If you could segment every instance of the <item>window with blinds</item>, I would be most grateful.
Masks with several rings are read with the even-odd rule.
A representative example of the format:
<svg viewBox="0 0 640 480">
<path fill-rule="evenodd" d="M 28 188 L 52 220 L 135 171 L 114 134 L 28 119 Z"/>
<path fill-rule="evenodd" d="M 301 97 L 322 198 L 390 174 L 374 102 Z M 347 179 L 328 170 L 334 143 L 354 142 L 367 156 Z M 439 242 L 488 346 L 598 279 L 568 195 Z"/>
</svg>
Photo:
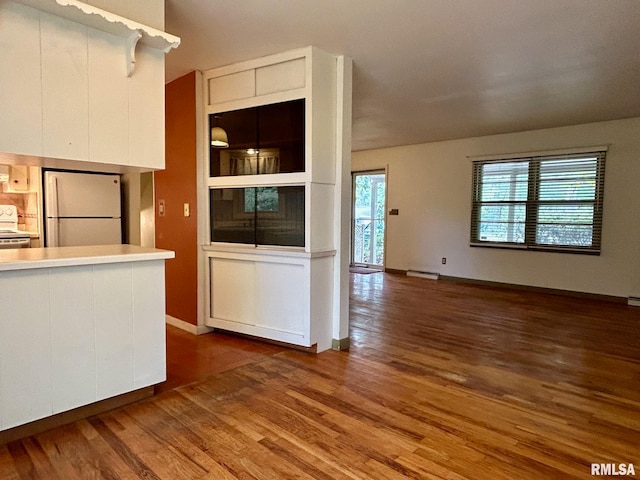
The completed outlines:
<svg viewBox="0 0 640 480">
<path fill-rule="evenodd" d="M 471 230 L 471 246 L 493 246 L 599 254 L 601 244 L 604 173 L 606 150 L 557 155 L 533 156 L 523 158 L 473 160 L 473 188 Z"/>
</svg>

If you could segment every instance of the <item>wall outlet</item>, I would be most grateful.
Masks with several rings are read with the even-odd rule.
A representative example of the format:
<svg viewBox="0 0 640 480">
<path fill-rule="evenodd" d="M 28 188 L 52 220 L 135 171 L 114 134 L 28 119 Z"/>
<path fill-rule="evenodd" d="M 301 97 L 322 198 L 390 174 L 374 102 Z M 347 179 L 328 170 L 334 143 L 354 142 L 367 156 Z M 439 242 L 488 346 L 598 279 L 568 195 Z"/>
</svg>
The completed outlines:
<svg viewBox="0 0 640 480">
<path fill-rule="evenodd" d="M 447 261 L 446 257 L 442 257 L 441 262 L 442 264 L 446 264 L 447 262 Z"/>
<path fill-rule="evenodd" d="M 164 199 L 160 199 L 159 201 L 158 199 L 158 216 L 163 217 L 165 216 L 165 201 Z"/>
</svg>

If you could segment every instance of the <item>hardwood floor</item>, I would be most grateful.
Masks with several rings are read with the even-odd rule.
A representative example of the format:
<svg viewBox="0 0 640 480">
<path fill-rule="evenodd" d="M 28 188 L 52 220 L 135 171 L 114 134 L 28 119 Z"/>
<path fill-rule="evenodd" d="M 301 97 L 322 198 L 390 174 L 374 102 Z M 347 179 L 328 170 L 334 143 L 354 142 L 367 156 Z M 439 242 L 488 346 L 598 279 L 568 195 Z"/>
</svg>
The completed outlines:
<svg viewBox="0 0 640 480">
<path fill-rule="evenodd" d="M 214 374 L 259 361 L 268 356 L 288 350 L 286 348 L 263 342 L 249 341 L 246 338 L 230 334 L 221 334 L 215 333 L 196 336 L 167 324 L 167 381 L 155 387 L 157 393 L 167 391 L 205 378 Z"/>
<path fill-rule="evenodd" d="M 154 398 L 0 447 L 0 479 L 146 478 L 151 479 L 451 479 L 591 479 L 590 463 L 631 463 L 640 471 L 640 309 L 617 304 L 420 279 L 380 273 L 352 276 L 350 352 L 331 351 L 316 355 L 289 350 L 261 351 L 264 345 L 232 339 L 248 352 L 242 363 L 191 384 L 166 390 Z M 199 371 L 203 375 L 216 368 L 215 347 Z"/>
</svg>

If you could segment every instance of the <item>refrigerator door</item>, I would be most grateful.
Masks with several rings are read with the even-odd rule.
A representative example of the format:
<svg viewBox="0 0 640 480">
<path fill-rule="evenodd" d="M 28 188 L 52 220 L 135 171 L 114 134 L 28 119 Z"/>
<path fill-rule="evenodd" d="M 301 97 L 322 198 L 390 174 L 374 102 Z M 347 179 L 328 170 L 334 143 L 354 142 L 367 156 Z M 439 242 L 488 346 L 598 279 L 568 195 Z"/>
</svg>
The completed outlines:
<svg viewBox="0 0 640 480">
<path fill-rule="evenodd" d="M 65 246 L 108 245 L 122 243 L 121 223 L 121 219 L 97 218 L 63 218 L 55 219 L 49 218 L 47 221 L 47 247 Z"/>
<path fill-rule="evenodd" d="M 118 175 L 102 174 L 90 174 L 48 171 L 44 173 L 45 197 L 45 208 L 47 217 L 87 217 L 120 218 L 121 214 L 120 189 L 120 179 Z"/>
</svg>

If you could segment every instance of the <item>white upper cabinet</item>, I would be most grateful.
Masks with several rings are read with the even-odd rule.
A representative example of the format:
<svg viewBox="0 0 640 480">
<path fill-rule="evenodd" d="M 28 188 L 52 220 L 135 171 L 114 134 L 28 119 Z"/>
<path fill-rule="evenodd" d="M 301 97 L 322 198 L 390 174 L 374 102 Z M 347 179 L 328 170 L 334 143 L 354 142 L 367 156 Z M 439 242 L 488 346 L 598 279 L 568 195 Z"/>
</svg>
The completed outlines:
<svg viewBox="0 0 640 480">
<path fill-rule="evenodd" d="M 337 57 L 313 46 L 215 69 L 204 72 L 207 122 L 212 126 L 218 125 L 229 130 L 229 149 L 210 148 L 210 170 L 207 185 L 211 190 L 227 189 L 216 196 L 222 199 L 217 205 L 230 204 L 227 197 L 233 194 L 232 190 L 256 186 L 271 187 L 286 185 L 304 185 L 304 217 L 305 251 L 312 252 L 335 250 L 334 227 L 334 200 L 336 179 L 337 95 Z M 251 123 L 258 125 L 260 145 L 247 143 L 247 132 Z M 267 168 L 270 155 L 280 162 L 273 173 Z M 270 125 L 275 141 L 269 143 L 264 125 Z M 267 120 L 269 110 L 278 106 L 284 109 Z M 303 105 L 302 114 L 297 116 L 298 109 L 287 107 L 300 101 Z M 248 113 L 254 110 L 258 112 L 256 121 L 250 120 Z M 211 238 L 211 242 L 231 242 L 222 234 L 223 239 Z M 231 228 L 226 217 L 222 230 Z M 299 157 L 303 157 L 302 169 L 298 164 Z M 241 124 L 239 131 L 233 129 Z"/>
<path fill-rule="evenodd" d="M 42 144 L 43 137 L 42 128 L 42 96 L 39 12 L 18 3 L 0 3 L 0 46 L 0 65 L 0 106 L 4 119 L 0 133 L 0 152 L 11 152 L 29 155 L 41 155 L 43 151 Z"/>
<path fill-rule="evenodd" d="M 164 22 L 164 3 L 160 0 L 144 0 L 145 9 L 131 6 L 134 2 L 82 2 L 74 0 L 21 0 L 0 2 L 0 62 L 3 66 L 0 72 L 0 105 L 4 118 L 10 119 L 0 132 L 0 153 L 6 153 L 130 167 L 140 170 L 164 169 L 164 53 L 178 46 L 180 39 L 156 29 Z M 121 10 L 112 12 L 99 9 L 110 5 Z M 137 22 L 146 19 L 154 25 L 148 26 Z M 125 18 L 122 13 L 137 19 Z"/>
<path fill-rule="evenodd" d="M 89 116 L 88 99 L 87 28 L 71 21 L 43 13 L 40 18 L 41 43 L 42 87 L 43 154 L 56 158 L 75 159 L 88 159 L 88 146 L 89 142 L 88 121 Z"/>
</svg>

